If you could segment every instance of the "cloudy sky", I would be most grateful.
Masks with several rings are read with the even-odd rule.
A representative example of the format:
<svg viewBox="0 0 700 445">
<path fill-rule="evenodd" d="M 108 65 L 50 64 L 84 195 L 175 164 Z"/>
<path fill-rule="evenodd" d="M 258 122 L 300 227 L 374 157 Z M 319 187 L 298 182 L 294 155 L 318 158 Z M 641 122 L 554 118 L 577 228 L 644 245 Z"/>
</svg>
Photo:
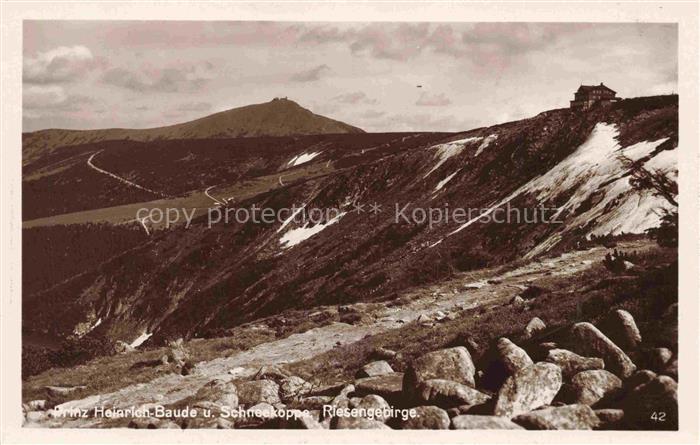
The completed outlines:
<svg viewBox="0 0 700 445">
<path fill-rule="evenodd" d="M 531 116 L 547 109 L 566 107 L 578 85 L 604 82 L 624 97 L 677 92 L 677 27 L 669 24 L 418 23 L 173 22 L 24 21 L 23 116 L 24 132 L 53 127 L 82 129 L 116 127 L 143 128 L 182 122 L 231 108 L 285 96 L 313 111 L 371 131 L 397 131 L 414 130 L 457 131 Z"/>
</svg>

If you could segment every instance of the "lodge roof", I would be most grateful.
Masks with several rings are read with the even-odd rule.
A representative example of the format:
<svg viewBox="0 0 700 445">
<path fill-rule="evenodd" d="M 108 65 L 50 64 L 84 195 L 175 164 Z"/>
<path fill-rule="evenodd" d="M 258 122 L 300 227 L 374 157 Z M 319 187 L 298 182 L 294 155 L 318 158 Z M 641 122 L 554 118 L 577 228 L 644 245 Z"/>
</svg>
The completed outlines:
<svg viewBox="0 0 700 445">
<path fill-rule="evenodd" d="M 602 88 L 607 90 L 613 93 L 617 93 L 616 92 L 610 88 L 606 86 L 601 82 L 599 85 L 581 85 L 578 90 L 577 92 L 588 92 L 594 89 L 597 89 Z"/>
</svg>

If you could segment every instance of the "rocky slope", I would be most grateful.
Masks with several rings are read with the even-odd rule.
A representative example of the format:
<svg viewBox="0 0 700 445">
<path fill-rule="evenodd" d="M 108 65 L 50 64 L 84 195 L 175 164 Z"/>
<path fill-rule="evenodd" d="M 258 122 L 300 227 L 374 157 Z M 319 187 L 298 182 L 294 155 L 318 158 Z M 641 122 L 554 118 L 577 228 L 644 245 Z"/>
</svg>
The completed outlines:
<svg viewBox="0 0 700 445">
<path fill-rule="evenodd" d="M 672 294 L 677 287 L 672 251 L 665 254 L 648 242 L 621 243 L 620 249 L 646 252 L 637 258 L 636 271 L 616 276 L 599 265 L 605 248 L 574 252 L 540 261 L 534 260 L 510 271 L 486 270 L 463 276 L 434 288 L 442 298 L 434 299 L 430 293 L 400 306 L 378 308 L 373 315 L 359 304 L 337 308 L 343 312 L 362 311 L 370 318 L 350 324 L 333 323 L 192 366 L 188 364 L 198 345 L 173 341 L 160 360 L 140 365 L 163 369 L 158 379 L 84 397 L 70 396 L 100 382 L 76 380 L 88 370 L 98 376 L 109 363 L 101 360 L 58 378 L 65 385 L 45 387 L 46 399 L 24 398 L 25 426 L 166 428 L 439 429 L 677 429 L 677 305 Z M 110 409 L 137 408 L 151 413 L 141 418 L 103 418 L 94 412 L 95 407 Z M 323 368 L 337 368 L 324 351 L 333 352 L 356 374 L 330 378 Z M 442 345 L 436 349 L 416 341 L 416 335 L 430 338 Z M 537 294 L 520 289 L 519 285 L 555 288 Z M 141 353 L 127 347 L 116 360 Z M 194 416 L 179 415 L 185 407 L 198 411 Z M 475 287 L 472 278 L 479 278 L 490 284 Z M 249 415 L 233 417 L 227 414 L 239 409 Z M 582 304 L 578 318 L 567 312 Z M 263 322 L 249 325 L 249 329 L 265 329 Z M 592 277 L 599 277 L 598 284 L 588 285 Z M 25 385 L 32 388 L 44 379 Z"/>
<path fill-rule="evenodd" d="M 569 249 L 595 235 L 640 233 L 659 224 L 662 209 L 670 206 L 661 196 L 632 187 L 629 169 L 619 155 L 674 176 L 677 141 L 677 96 L 629 99 L 582 115 L 566 110 L 551 110 L 530 119 L 472 131 L 400 149 L 415 138 L 402 135 L 394 145 L 368 150 L 360 145 L 344 150 L 325 149 L 304 165 L 337 164 L 337 171 L 282 186 L 236 203 L 235 208 L 273 208 L 336 209 L 336 213 L 319 221 L 282 220 L 269 223 L 218 223 L 210 227 L 205 215 L 188 227 L 153 233 L 147 242 L 49 290 L 24 296 L 24 327 L 47 326 L 51 335 L 66 336 L 78 326 L 101 321 L 93 333 L 129 342 L 146 340 L 158 343 L 170 338 L 221 335 L 235 325 L 287 309 L 356 302 L 392 300 L 406 287 L 438 281 L 453 273 Z M 422 216 L 433 209 L 477 209 L 470 217 L 454 215 L 431 223 Z M 523 220 L 500 223 L 490 216 L 504 215 L 508 208 L 523 209 Z M 307 148 L 291 153 L 279 168 L 289 168 L 299 159 L 310 158 Z M 534 210 L 542 206 L 554 209 L 546 220 L 528 221 Z"/>
</svg>

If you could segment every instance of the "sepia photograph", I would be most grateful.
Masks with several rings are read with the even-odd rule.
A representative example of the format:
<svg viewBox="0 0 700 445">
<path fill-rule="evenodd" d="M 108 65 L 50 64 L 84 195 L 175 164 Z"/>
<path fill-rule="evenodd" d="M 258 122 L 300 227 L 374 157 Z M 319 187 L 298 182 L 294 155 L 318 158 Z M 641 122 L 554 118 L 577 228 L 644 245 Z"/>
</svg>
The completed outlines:
<svg viewBox="0 0 700 445">
<path fill-rule="evenodd" d="M 470 441 L 475 430 L 497 430 L 517 438 L 537 430 L 679 433 L 683 392 L 695 399 L 687 414 L 697 417 L 697 371 L 678 365 L 697 361 L 697 287 L 697 207 L 679 208 L 698 196 L 678 182 L 683 159 L 697 158 L 697 130 L 680 124 L 679 105 L 686 95 L 697 114 L 697 78 L 689 91 L 680 80 L 680 23 L 666 20 L 617 20 L 610 4 L 611 20 L 478 20 L 466 15 L 441 20 L 345 19 L 242 19 L 100 18 L 22 19 L 18 62 L 20 107 L 12 110 L 22 130 L 11 135 L 19 179 L 13 189 L 17 259 L 10 281 L 17 308 L 17 387 L 22 402 L 10 406 L 25 430 L 253 430 L 316 430 L 330 444 L 347 430 L 448 430 L 445 440 Z M 679 341 L 679 312 L 693 319 L 689 337 Z M 679 270 L 693 275 L 689 292 L 679 292 Z M 679 214 L 696 222 L 681 235 Z M 678 264 L 689 248 L 695 269 Z"/>
</svg>

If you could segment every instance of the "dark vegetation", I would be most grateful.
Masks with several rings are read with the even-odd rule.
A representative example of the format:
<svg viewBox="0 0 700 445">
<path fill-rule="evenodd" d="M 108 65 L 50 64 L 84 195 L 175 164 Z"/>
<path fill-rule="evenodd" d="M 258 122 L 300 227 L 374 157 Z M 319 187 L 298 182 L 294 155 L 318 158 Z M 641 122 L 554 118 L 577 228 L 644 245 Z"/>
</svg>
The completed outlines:
<svg viewBox="0 0 700 445">
<path fill-rule="evenodd" d="M 65 213 L 159 199 L 161 196 L 129 186 L 90 168 L 86 163 L 91 154 L 99 152 L 92 161 L 96 166 L 145 187 L 169 196 L 177 196 L 216 185 L 229 184 L 275 173 L 284 169 L 293 157 L 306 152 L 323 152 L 314 161 L 326 163 L 330 159 L 336 168 L 345 168 L 429 143 L 447 137 L 447 133 L 365 133 L 351 134 L 274 137 L 253 137 L 230 139 L 202 139 L 162 140 L 143 142 L 126 140 L 108 141 L 77 146 L 60 147 L 50 154 L 23 167 L 23 221 Z"/>
<path fill-rule="evenodd" d="M 144 242 L 147 238 L 143 229 L 138 224 L 118 225 L 104 224 L 63 225 L 30 228 L 22 230 L 22 290 L 25 297 L 47 289 L 62 281 L 93 268 L 113 257 Z"/>
</svg>

